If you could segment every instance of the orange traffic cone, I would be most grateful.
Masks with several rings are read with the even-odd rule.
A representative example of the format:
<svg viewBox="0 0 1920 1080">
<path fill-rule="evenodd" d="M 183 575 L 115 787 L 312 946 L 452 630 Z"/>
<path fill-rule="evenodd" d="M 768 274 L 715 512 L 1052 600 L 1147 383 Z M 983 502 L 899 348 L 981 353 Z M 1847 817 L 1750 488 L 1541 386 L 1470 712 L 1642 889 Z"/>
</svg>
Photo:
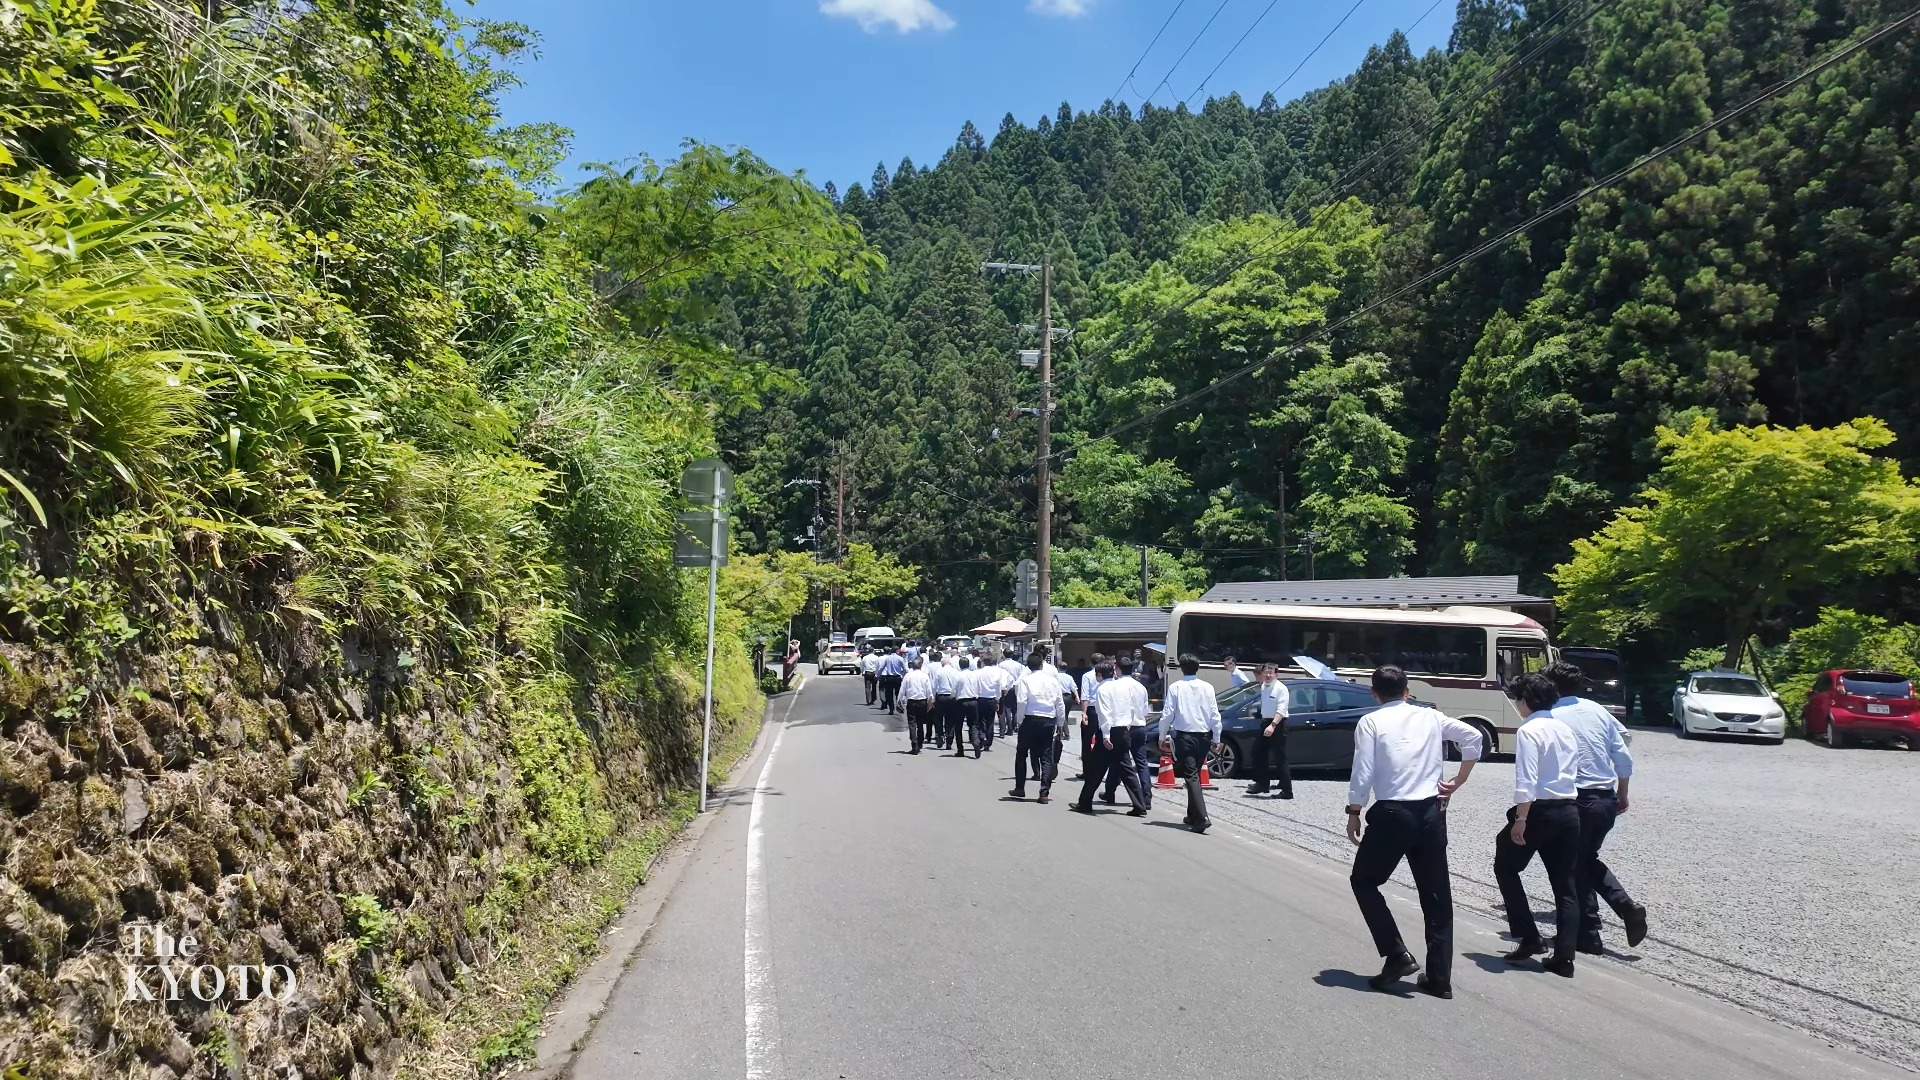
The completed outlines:
<svg viewBox="0 0 1920 1080">
<path fill-rule="evenodd" d="M 1178 786 L 1174 773 L 1173 760 L 1170 755 L 1163 755 L 1158 775 L 1154 787 L 1170 789 Z"/>
<path fill-rule="evenodd" d="M 1214 786 L 1211 781 L 1210 776 L 1210 771 L 1204 758 L 1200 767 L 1199 779 L 1200 777 L 1200 787 L 1204 790 L 1213 790 Z"/>
</svg>

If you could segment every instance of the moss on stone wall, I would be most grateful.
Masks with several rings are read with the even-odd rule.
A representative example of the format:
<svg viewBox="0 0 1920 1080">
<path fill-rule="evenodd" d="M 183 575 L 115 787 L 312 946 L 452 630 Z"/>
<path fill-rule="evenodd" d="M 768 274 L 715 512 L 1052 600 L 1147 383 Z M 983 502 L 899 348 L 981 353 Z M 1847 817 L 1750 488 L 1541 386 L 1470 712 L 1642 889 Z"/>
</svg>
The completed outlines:
<svg viewBox="0 0 1920 1080">
<path fill-rule="evenodd" d="M 274 631 L 217 644 L 212 635 L 167 653 L 127 656 L 119 680 L 82 682 L 57 649 L 0 644 L 0 948 L 20 996 L 0 1003 L 0 1058 L 29 1077 L 391 1076 L 404 1058 L 415 1075 L 476 1075 L 513 1055 L 517 1026 L 562 982 L 691 801 L 701 724 L 696 680 L 672 666 L 623 678 L 618 692 L 594 683 L 593 673 L 541 670 L 514 656 L 461 666 L 353 664 L 338 658 L 294 665 Z M 129 926 L 151 923 L 198 939 L 202 964 L 288 966 L 299 984 L 290 1000 L 124 1001 Z M 736 743 L 756 726 L 762 704 L 738 648 L 724 649 L 715 742 Z"/>
</svg>

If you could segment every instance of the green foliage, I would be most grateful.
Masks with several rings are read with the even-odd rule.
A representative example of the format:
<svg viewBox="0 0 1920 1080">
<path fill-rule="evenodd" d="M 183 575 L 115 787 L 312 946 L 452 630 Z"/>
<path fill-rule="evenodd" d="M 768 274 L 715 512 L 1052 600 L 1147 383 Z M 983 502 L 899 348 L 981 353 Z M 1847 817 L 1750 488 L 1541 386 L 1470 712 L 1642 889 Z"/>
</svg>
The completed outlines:
<svg viewBox="0 0 1920 1080">
<path fill-rule="evenodd" d="M 1051 561 L 1052 601 L 1057 607 L 1130 606 L 1139 604 L 1140 569 L 1138 548 L 1122 545 L 1101 536 L 1087 546 L 1054 548 Z M 1148 556 L 1149 604 L 1165 606 L 1197 598 L 1207 585 L 1207 571 L 1194 560 L 1175 551 L 1153 547 Z"/>
<path fill-rule="evenodd" d="M 362 951 L 376 951 L 385 947 L 398 921 L 392 913 L 386 910 L 377 897 L 367 894 L 344 894 L 338 897 L 348 933 Z"/>
<path fill-rule="evenodd" d="M 1571 559 L 1553 570 L 1568 627 L 1575 633 L 1621 635 L 1671 619 L 1697 620 L 1724 628 L 1729 664 L 1758 621 L 1793 601 L 1850 580 L 1909 567 L 1920 542 L 1920 487 L 1903 479 L 1897 463 L 1872 454 L 1893 441 L 1885 424 L 1869 419 L 1830 429 L 1761 427 L 1716 431 L 1702 418 L 1684 432 L 1662 429 L 1659 437 L 1667 458 L 1634 505 L 1618 513 L 1595 537 L 1575 542 Z"/>
<path fill-rule="evenodd" d="M 1770 663 L 1776 689 L 1790 718 L 1797 718 L 1819 673 L 1838 668 L 1871 668 L 1920 677 L 1920 625 L 1894 623 L 1845 608 L 1823 607 L 1814 623 L 1793 630 L 1784 646 L 1772 651 Z"/>
</svg>

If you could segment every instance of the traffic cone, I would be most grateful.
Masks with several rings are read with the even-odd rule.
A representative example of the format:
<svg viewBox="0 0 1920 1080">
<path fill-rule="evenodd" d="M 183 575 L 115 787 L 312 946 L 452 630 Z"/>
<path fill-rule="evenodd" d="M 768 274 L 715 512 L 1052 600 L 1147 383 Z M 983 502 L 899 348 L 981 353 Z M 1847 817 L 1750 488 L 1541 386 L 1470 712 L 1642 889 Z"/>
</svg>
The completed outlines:
<svg viewBox="0 0 1920 1080">
<path fill-rule="evenodd" d="M 1204 790 L 1213 790 L 1214 786 L 1211 781 L 1210 776 L 1210 771 L 1204 758 L 1200 767 L 1199 779 L 1200 777 L 1200 787 Z"/>
<path fill-rule="evenodd" d="M 1170 755 L 1163 755 L 1158 775 L 1154 787 L 1169 789 L 1179 786 L 1174 774 L 1173 760 Z"/>
</svg>

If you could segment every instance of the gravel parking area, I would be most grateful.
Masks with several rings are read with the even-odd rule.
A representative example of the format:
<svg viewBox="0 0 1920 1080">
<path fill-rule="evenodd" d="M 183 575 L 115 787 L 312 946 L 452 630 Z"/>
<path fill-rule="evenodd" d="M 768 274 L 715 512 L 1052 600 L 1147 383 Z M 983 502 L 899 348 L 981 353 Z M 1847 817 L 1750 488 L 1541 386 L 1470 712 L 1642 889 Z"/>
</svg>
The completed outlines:
<svg viewBox="0 0 1920 1080">
<path fill-rule="evenodd" d="M 1649 908 L 1651 935 L 1634 951 L 1605 907 L 1608 958 L 1580 956 L 1581 964 L 1621 964 L 1699 990 L 1906 1068 L 1920 1070 L 1920 983 L 1911 970 L 1920 952 L 1920 752 L 1867 749 L 1833 751 L 1793 739 L 1783 745 L 1677 739 L 1669 728 L 1637 730 L 1631 809 L 1609 837 L 1606 860 L 1631 893 Z M 1245 782 L 1220 781 L 1208 801 L 1217 820 L 1342 861 L 1352 856 L 1344 834 L 1344 775 L 1296 778 L 1294 801 L 1244 796 Z M 1451 862 L 1458 905 L 1496 915 L 1502 910 L 1492 873 L 1493 839 L 1511 799 L 1511 760 L 1482 763 L 1450 809 Z M 1527 879 L 1545 927 L 1553 918 L 1545 877 L 1536 862 Z"/>
</svg>

